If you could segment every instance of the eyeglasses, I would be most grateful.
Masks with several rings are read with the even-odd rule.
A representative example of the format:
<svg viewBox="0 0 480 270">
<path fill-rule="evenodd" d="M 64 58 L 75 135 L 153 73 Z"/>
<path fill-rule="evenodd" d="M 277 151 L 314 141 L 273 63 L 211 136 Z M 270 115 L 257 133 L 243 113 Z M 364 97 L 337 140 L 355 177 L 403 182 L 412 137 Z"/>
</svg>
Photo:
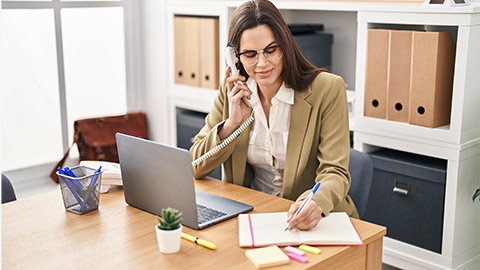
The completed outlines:
<svg viewBox="0 0 480 270">
<path fill-rule="evenodd" d="M 237 58 L 239 58 L 242 63 L 243 64 L 249 66 L 253 66 L 257 64 L 259 56 L 257 56 L 261 53 L 263 53 L 266 59 L 270 62 L 274 62 L 278 60 L 282 57 L 282 53 L 280 48 L 278 45 L 274 45 L 266 48 L 262 50 L 256 51 L 250 50 L 252 51 L 247 51 L 236 54 Z"/>
</svg>

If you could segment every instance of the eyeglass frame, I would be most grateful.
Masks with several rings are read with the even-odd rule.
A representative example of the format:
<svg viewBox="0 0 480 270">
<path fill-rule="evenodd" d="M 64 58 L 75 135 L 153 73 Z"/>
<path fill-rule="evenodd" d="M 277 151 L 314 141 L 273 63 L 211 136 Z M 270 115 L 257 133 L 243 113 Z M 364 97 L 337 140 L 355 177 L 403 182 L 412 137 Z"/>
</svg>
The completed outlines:
<svg viewBox="0 0 480 270">
<path fill-rule="evenodd" d="M 260 53 L 263 53 L 266 59 L 270 62 L 271 62 L 265 54 L 266 50 L 274 48 L 280 48 L 280 46 L 278 45 L 272 45 L 274 46 L 270 46 L 258 51 L 250 50 L 235 54 L 238 59 L 240 59 L 240 56 L 247 53 L 255 53 L 255 60 L 256 60 L 254 64 L 247 66 L 253 66 L 257 64 L 258 62 L 258 58 Z M 283 55 L 278 58 L 279 59 L 273 60 L 275 61 L 280 59 Z"/>
</svg>

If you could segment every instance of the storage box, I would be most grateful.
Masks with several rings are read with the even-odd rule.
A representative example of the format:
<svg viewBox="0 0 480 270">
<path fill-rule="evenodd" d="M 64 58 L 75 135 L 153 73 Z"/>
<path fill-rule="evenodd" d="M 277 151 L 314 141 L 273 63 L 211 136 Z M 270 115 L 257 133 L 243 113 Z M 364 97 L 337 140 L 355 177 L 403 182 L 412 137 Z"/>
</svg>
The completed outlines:
<svg viewBox="0 0 480 270">
<path fill-rule="evenodd" d="M 387 236 L 434 252 L 441 253 L 442 247 L 444 204 L 447 161 L 439 159 L 402 152 L 387 149 L 383 149 L 370 154 L 374 167 L 373 179 L 366 211 L 364 219 L 387 227 Z"/>
<path fill-rule="evenodd" d="M 413 32 L 412 49 L 411 77 L 409 107 L 409 123 L 433 128 L 444 125 L 449 124 L 450 118 L 453 83 L 455 52 L 455 44 L 449 32 Z"/>
<path fill-rule="evenodd" d="M 218 89 L 219 77 L 219 18 L 183 16 L 177 15 L 174 18 L 175 73 L 175 83 L 205 88 Z"/>
<path fill-rule="evenodd" d="M 315 31 L 308 33 L 303 32 L 298 27 L 296 28 L 300 30 L 291 29 L 294 38 L 301 52 L 307 59 L 311 63 L 315 66 L 321 68 L 332 68 L 332 52 L 333 36 L 332 34 Z M 312 29 L 322 29 L 318 26 L 312 25 Z"/>
<path fill-rule="evenodd" d="M 388 120 L 404 122 L 408 122 L 408 118 L 410 85 L 411 59 L 412 43 L 413 31 L 397 30 L 391 30 L 390 34 L 389 65 L 388 73 L 387 104 L 386 114 Z"/>
<path fill-rule="evenodd" d="M 365 89 L 364 112 L 365 116 L 378 118 L 382 119 L 386 119 L 386 99 L 388 83 L 388 66 L 390 30 L 382 29 L 368 29 L 366 58 L 365 77 Z"/>
<path fill-rule="evenodd" d="M 176 122 L 177 120 L 177 146 L 189 150 L 194 142 L 194 138 L 205 124 L 205 120 L 206 114 L 189 110 L 177 109 Z M 221 167 L 217 167 L 209 176 L 218 179 L 222 179 L 221 171 Z"/>
</svg>

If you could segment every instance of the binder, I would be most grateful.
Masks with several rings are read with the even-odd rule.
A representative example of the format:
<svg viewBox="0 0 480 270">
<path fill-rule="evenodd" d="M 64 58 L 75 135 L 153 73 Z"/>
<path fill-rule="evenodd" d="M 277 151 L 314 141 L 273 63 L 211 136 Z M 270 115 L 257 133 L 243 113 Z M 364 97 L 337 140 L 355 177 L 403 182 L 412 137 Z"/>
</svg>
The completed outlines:
<svg viewBox="0 0 480 270">
<path fill-rule="evenodd" d="M 388 77 L 387 100 L 387 107 L 386 111 L 388 120 L 404 122 L 408 122 L 409 101 L 410 83 L 411 61 L 412 39 L 413 31 L 391 30 L 390 36 L 390 40 Z"/>
<path fill-rule="evenodd" d="M 411 80 L 409 106 L 409 123 L 433 128 L 444 125 L 449 124 L 450 120 L 455 54 L 455 44 L 449 32 L 413 32 L 412 51 Z"/>
<path fill-rule="evenodd" d="M 389 43 L 390 30 L 380 29 L 368 29 L 366 62 L 365 85 L 364 116 L 386 119 L 386 97 L 387 91 L 388 69 Z"/>
<path fill-rule="evenodd" d="M 183 84 L 200 87 L 199 66 L 199 58 L 198 54 L 199 40 L 199 18 L 194 17 L 176 16 L 175 15 L 174 20 L 175 68 L 175 83 Z"/>
<path fill-rule="evenodd" d="M 218 89 L 219 79 L 219 22 L 217 18 L 200 18 L 199 20 L 200 44 L 199 50 L 200 58 L 200 87 L 214 89 Z"/>
</svg>

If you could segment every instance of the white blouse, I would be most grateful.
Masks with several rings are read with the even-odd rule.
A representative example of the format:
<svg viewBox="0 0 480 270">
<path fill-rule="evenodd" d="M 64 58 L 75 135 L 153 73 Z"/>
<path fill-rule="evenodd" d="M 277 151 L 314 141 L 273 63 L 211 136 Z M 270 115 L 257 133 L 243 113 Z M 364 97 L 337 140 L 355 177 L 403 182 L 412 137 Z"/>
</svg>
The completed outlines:
<svg viewBox="0 0 480 270">
<path fill-rule="evenodd" d="M 247 157 L 247 161 L 253 168 L 255 176 L 251 184 L 251 188 L 277 196 L 282 196 L 283 180 L 283 175 L 285 164 L 286 153 L 290 122 L 291 112 L 291 108 L 294 103 L 294 90 L 285 86 L 284 82 L 276 94 L 272 99 L 272 105 L 270 109 L 269 121 L 270 125 L 268 125 L 265 113 L 260 102 L 255 105 L 253 109 L 254 119 L 250 133 Z M 250 90 L 252 90 L 254 95 L 258 96 L 257 84 L 252 78 L 248 78 L 247 83 Z"/>
</svg>

